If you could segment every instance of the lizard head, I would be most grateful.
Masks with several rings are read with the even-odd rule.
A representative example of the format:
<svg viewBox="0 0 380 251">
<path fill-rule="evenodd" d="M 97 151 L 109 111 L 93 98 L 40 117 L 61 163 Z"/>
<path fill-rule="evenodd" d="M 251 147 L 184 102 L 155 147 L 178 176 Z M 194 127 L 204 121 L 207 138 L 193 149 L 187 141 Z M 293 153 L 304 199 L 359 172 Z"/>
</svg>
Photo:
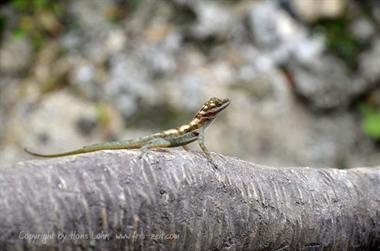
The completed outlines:
<svg viewBox="0 0 380 251">
<path fill-rule="evenodd" d="M 197 118 L 201 120 L 212 120 L 215 118 L 217 114 L 223 110 L 230 104 L 230 100 L 228 99 L 218 99 L 220 98 L 213 97 L 206 101 L 200 110 L 196 115 L 195 118 Z"/>
</svg>

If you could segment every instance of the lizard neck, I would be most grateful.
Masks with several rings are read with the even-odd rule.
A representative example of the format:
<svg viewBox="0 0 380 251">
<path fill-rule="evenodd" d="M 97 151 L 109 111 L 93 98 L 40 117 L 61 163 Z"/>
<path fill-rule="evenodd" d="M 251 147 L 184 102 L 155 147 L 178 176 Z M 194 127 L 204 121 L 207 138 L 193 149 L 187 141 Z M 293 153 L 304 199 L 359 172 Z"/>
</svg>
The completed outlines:
<svg viewBox="0 0 380 251">
<path fill-rule="evenodd" d="M 212 118 L 211 120 L 210 118 L 198 117 L 196 116 L 189 124 L 192 128 L 194 130 L 202 128 L 205 128 L 209 126 L 214 119 Z"/>
<path fill-rule="evenodd" d="M 206 127 L 212 122 L 212 120 L 199 118 L 198 117 L 194 117 L 191 122 L 188 123 L 177 128 L 175 129 L 180 133 L 182 134 L 190 132 L 195 131 L 203 127 L 205 128 Z"/>
</svg>

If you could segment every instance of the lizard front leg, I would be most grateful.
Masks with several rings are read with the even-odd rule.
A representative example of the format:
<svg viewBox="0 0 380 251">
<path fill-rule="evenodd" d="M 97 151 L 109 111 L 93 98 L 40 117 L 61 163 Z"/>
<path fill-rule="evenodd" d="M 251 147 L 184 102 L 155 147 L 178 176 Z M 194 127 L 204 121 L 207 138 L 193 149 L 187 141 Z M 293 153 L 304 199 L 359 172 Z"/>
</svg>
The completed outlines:
<svg viewBox="0 0 380 251">
<path fill-rule="evenodd" d="M 205 145 L 204 141 L 205 133 L 205 128 L 201 128 L 200 131 L 199 137 L 198 139 L 199 145 L 205 155 L 205 156 L 209 162 L 210 162 L 213 167 L 213 168 L 218 169 L 216 164 L 211 157 L 211 155 L 206 146 Z"/>
</svg>

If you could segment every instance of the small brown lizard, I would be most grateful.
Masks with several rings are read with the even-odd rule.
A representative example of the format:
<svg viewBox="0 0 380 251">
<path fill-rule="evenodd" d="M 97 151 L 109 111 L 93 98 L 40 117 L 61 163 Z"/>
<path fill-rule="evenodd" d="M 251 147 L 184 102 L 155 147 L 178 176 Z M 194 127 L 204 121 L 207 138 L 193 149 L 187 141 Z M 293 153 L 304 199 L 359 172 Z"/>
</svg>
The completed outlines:
<svg viewBox="0 0 380 251">
<path fill-rule="evenodd" d="M 58 157 L 85 153 L 103 150 L 126 149 L 141 149 L 140 159 L 148 152 L 149 149 L 155 148 L 174 147 L 181 146 L 186 149 L 185 145 L 198 140 L 199 145 L 206 157 L 213 167 L 217 169 L 216 163 L 212 160 L 210 153 L 204 143 L 205 134 L 205 130 L 216 117 L 218 113 L 225 109 L 230 103 L 230 99 L 221 99 L 214 97 L 205 102 L 200 110 L 189 123 L 176 128 L 167 130 L 150 135 L 134 139 L 119 141 L 101 143 L 89 145 L 72 151 L 54 154 L 44 154 L 36 153 L 26 149 L 23 149 L 29 154 L 40 157 Z"/>
</svg>

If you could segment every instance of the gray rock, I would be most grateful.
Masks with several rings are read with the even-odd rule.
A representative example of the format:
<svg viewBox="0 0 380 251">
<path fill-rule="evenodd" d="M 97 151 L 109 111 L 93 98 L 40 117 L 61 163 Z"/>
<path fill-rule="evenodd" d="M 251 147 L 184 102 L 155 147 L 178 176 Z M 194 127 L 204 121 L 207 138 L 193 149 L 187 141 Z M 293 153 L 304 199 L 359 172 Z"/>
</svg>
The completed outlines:
<svg viewBox="0 0 380 251">
<path fill-rule="evenodd" d="M 69 77 L 70 83 L 86 97 L 93 98 L 98 97 L 97 92 L 98 94 L 100 86 L 97 86 L 95 74 L 96 74 L 96 70 L 94 66 L 89 62 L 84 62 L 82 63 L 73 65 L 73 70 L 70 72 Z"/>
<path fill-rule="evenodd" d="M 353 116 L 347 113 L 339 113 L 329 116 L 310 118 L 309 128 L 305 128 L 306 132 L 305 137 L 300 146 L 300 150 L 297 154 L 295 147 L 293 150 L 298 163 L 318 163 L 318 165 L 324 165 L 333 166 L 339 168 L 347 168 L 347 166 L 352 166 L 351 159 L 353 150 L 356 144 L 360 139 L 359 135 L 360 129 Z"/>
<path fill-rule="evenodd" d="M 350 102 L 353 96 L 363 91 L 366 85 L 362 79 L 350 77 L 344 65 L 337 59 L 331 56 L 321 56 L 311 61 L 301 63 L 295 60 L 292 61 L 287 65 L 292 75 L 297 93 L 307 99 L 315 109 L 338 109 L 346 107 Z"/>
<path fill-rule="evenodd" d="M 278 65 L 287 63 L 292 56 L 303 61 L 307 61 L 319 55 L 324 48 L 324 44 L 321 38 L 316 36 L 310 37 L 304 27 L 297 23 L 282 9 L 273 1 L 268 1 L 253 5 L 249 12 L 248 19 L 250 30 L 254 43 L 258 49 L 255 53 L 254 57 L 246 55 L 252 50 L 247 50 L 247 47 L 242 47 L 242 54 L 252 58 L 256 62 L 252 63 L 261 71 L 270 71 Z"/>
<path fill-rule="evenodd" d="M 140 53 L 145 64 L 149 69 L 150 75 L 156 76 L 160 76 L 174 73 L 177 67 L 177 53 L 181 50 L 182 42 L 182 37 L 178 30 L 170 33 L 164 37 L 158 42 L 154 44 L 143 44 L 139 49 L 139 53 Z"/>
<path fill-rule="evenodd" d="M 332 18 L 340 16 L 343 12 L 346 6 L 346 1 L 342 0 L 320 0 L 316 1 L 304 0 L 288 0 L 291 4 L 298 15 L 300 17 L 304 20 L 310 22 L 314 21 L 320 18 Z"/>
<path fill-rule="evenodd" d="M 180 6 L 184 6 L 188 7 L 195 6 L 193 5 L 199 2 L 199 0 L 169 0 L 172 2 Z"/>
<path fill-rule="evenodd" d="M 12 110 L 8 117 L 6 132 L 10 142 L 7 142 L 10 149 L 18 149 L 18 154 L 13 155 L 14 159 L 7 159 L 8 162 L 15 161 L 29 156 L 22 152 L 21 147 L 27 147 L 32 150 L 39 152 L 50 153 L 63 151 L 81 147 L 90 143 L 100 142 L 104 140 L 104 128 L 99 127 L 97 110 L 95 105 L 81 100 L 71 95 L 69 92 L 61 91 L 46 96 L 43 101 L 32 107 L 29 103 L 21 103 Z M 120 115 L 115 112 L 108 112 L 109 119 L 107 129 L 116 135 L 122 129 Z M 4 158 L 0 158 L 0 162 L 5 161 Z M 17 145 L 13 142 L 18 142 Z"/>
<path fill-rule="evenodd" d="M 273 1 L 271 2 L 267 1 L 260 4 L 253 5 L 249 14 L 248 18 L 251 31 L 254 40 L 256 45 L 260 47 L 268 49 L 278 47 L 284 39 L 284 31 L 292 32 L 294 30 L 294 26 L 288 16 L 283 11 L 278 8 L 277 4 Z"/>
<path fill-rule="evenodd" d="M 350 26 L 350 29 L 352 33 L 355 37 L 358 40 L 362 42 L 367 42 L 371 40 L 375 34 L 375 28 L 373 24 L 366 18 L 361 18 L 353 21 Z"/>
<path fill-rule="evenodd" d="M 380 21 L 380 7 L 378 3 L 378 2 L 373 1 L 373 4 L 370 6 L 373 7 L 369 10 L 371 11 L 373 16 L 377 22 L 378 24 Z"/>
<path fill-rule="evenodd" d="M 105 12 L 113 7 L 115 1 L 103 1 L 99 0 L 91 1 L 86 0 L 82 1 L 74 1 L 69 3 L 67 7 L 68 12 L 73 19 L 77 20 L 77 25 L 76 29 L 72 29 L 62 36 L 61 43 L 68 53 L 76 55 L 80 54 L 89 60 L 94 63 L 103 63 L 107 61 L 109 54 L 114 53 L 114 44 L 108 40 L 113 37 L 113 26 L 106 18 Z"/>
<path fill-rule="evenodd" d="M 224 115 L 215 122 L 212 129 L 207 131 L 207 139 L 210 149 L 227 154 L 239 156 L 244 159 L 271 165 L 279 165 L 286 163 L 286 165 L 305 165 L 338 167 L 360 165 L 374 165 L 379 158 L 374 145 L 369 143 L 365 143 L 357 117 L 345 111 L 334 112 L 329 115 L 318 115 L 311 113 L 308 107 L 301 105 L 293 94 L 293 90 L 280 71 L 273 71 L 265 74 L 255 72 L 251 80 L 247 79 L 242 83 L 234 85 L 234 90 L 241 90 L 229 93 L 232 103 Z M 365 151 L 357 151 L 358 147 L 363 148 L 366 144 Z M 225 143 L 220 144 L 220 138 L 226 138 Z M 332 90 L 336 95 L 340 95 L 337 90 Z M 331 100 L 334 96 L 328 96 Z"/>
<path fill-rule="evenodd" d="M 253 4 L 250 9 L 248 15 L 248 22 L 252 36 L 256 46 L 262 49 L 271 50 L 286 46 L 290 43 L 301 39 L 302 38 L 306 37 L 306 29 L 294 21 L 287 12 L 283 9 L 274 1 L 267 1 L 261 3 Z"/>
<path fill-rule="evenodd" d="M 13 107 L 17 105 L 21 98 L 19 97 L 20 93 L 20 80 L 18 77 L 8 76 L 10 75 L 5 75 L 0 77 L 0 115 L 1 113 L 2 117 L 0 120 L 0 126 L 3 130 L 7 126 L 9 119 L 9 113 L 12 109 Z"/>
<path fill-rule="evenodd" d="M 367 51 L 361 54 L 359 58 L 359 70 L 360 74 L 364 77 L 364 79 L 370 83 L 374 84 L 378 81 L 380 81 L 380 38 L 377 38 L 379 39 L 373 41 L 371 48 Z"/>
<path fill-rule="evenodd" d="M 149 71 L 143 63 L 143 61 L 139 55 L 134 54 L 121 54 L 112 58 L 110 65 L 110 75 L 105 88 L 106 94 L 109 100 L 114 103 L 124 116 L 129 116 L 137 110 L 136 102 L 138 98 L 149 104 L 154 104 L 158 97 L 158 93 L 152 84 L 151 76 Z"/>
<path fill-rule="evenodd" d="M 194 9 L 196 13 L 197 17 L 197 21 L 191 28 L 191 32 L 195 37 L 200 38 L 206 38 L 212 36 L 222 37 L 226 37 L 231 30 L 234 24 L 235 19 L 231 10 L 225 7 L 217 1 L 200 1 L 195 4 Z"/>
<path fill-rule="evenodd" d="M 18 74 L 25 70 L 29 67 L 32 62 L 32 51 L 31 42 L 25 37 L 13 37 L 10 35 L 5 37 L 1 45 L 0 50 L 0 73 L 7 74 Z"/>
</svg>

